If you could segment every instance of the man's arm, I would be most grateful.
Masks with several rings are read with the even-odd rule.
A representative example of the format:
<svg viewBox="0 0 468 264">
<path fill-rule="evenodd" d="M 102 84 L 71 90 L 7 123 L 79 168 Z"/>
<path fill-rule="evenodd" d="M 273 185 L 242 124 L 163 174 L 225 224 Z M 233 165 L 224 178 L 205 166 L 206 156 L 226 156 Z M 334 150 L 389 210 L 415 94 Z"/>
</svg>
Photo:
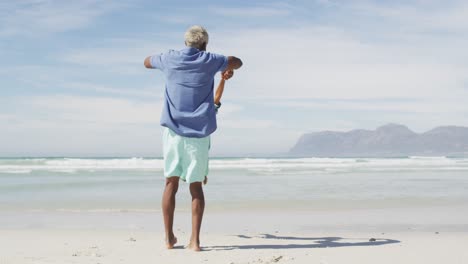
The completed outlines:
<svg viewBox="0 0 468 264">
<path fill-rule="evenodd" d="M 144 61 L 144 66 L 147 68 L 153 69 L 151 68 L 153 68 L 151 64 L 151 56 L 147 56 L 149 57 L 146 57 Z"/>
<path fill-rule="evenodd" d="M 233 70 L 237 70 L 238 69 L 243 65 L 242 61 L 238 58 L 233 56 L 228 56 L 228 63 L 226 68 L 225 71 Z"/>
<path fill-rule="evenodd" d="M 220 104 L 221 99 L 224 89 L 225 83 L 225 79 L 223 78 L 221 78 L 220 82 L 216 90 L 214 99 L 214 103 L 218 105 Z"/>
</svg>

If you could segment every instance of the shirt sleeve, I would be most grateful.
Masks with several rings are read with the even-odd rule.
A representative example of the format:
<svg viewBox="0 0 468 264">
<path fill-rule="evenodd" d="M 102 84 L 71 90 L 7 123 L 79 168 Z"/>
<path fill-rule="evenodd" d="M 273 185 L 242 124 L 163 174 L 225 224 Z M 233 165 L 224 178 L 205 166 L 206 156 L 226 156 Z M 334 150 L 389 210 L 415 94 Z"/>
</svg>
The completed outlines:
<svg viewBox="0 0 468 264">
<path fill-rule="evenodd" d="M 158 55 L 154 55 L 150 57 L 150 61 L 152 68 L 157 69 L 164 70 L 164 59 L 163 61 L 164 54 L 160 54 Z"/>
<path fill-rule="evenodd" d="M 217 54 L 212 53 L 211 55 L 212 55 L 213 62 L 215 65 L 216 72 L 223 71 L 227 68 L 228 60 L 228 58 L 227 57 L 223 55 Z"/>
</svg>

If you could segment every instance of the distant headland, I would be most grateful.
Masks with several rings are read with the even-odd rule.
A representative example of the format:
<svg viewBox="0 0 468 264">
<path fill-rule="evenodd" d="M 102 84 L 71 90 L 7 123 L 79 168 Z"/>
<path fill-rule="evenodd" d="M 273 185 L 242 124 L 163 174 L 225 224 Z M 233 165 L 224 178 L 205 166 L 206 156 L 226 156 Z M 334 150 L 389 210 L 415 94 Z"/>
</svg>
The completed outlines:
<svg viewBox="0 0 468 264">
<path fill-rule="evenodd" d="M 289 155 L 296 156 L 337 157 L 388 157 L 418 155 L 427 156 L 468 155 L 468 127 L 454 126 L 440 126 L 423 133 L 415 133 L 405 126 L 400 124 L 388 124 L 373 130 L 358 129 L 345 132 L 325 131 L 303 134 L 293 148 L 289 151 Z"/>
</svg>

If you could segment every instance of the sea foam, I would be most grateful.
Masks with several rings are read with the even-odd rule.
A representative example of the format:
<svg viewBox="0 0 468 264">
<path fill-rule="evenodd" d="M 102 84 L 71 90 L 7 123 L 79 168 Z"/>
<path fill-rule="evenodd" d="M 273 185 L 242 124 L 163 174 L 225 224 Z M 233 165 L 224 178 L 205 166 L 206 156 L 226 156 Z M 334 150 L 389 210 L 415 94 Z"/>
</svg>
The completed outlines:
<svg viewBox="0 0 468 264">
<path fill-rule="evenodd" d="M 416 170 L 424 170 L 428 169 L 439 170 L 468 170 L 468 158 L 428 157 L 416 157 L 396 158 L 212 158 L 210 161 L 210 170 L 248 170 L 253 172 L 274 173 L 299 170 L 304 171 L 312 171 L 335 172 L 360 171 L 364 170 L 371 171 Z M 73 173 L 81 171 L 89 171 L 87 172 L 111 170 L 162 171 L 164 167 L 164 161 L 160 158 L 59 158 L 0 159 L 0 173 L 25 174 L 37 171 L 46 171 L 68 173 Z"/>
</svg>

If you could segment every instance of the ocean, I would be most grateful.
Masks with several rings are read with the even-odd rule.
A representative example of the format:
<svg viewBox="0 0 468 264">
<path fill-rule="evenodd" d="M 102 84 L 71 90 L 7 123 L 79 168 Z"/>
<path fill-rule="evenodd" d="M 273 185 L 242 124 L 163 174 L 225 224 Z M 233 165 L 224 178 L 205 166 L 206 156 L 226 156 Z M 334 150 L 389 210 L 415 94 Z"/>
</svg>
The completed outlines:
<svg viewBox="0 0 468 264">
<path fill-rule="evenodd" d="M 226 211 L 250 209 L 257 210 L 310 210 L 395 208 L 454 205 L 468 205 L 468 158 L 458 157 L 402 157 L 400 158 L 211 158 L 210 163 L 210 171 L 208 184 L 205 188 L 205 194 L 210 210 Z M 160 200 L 164 183 L 162 158 L 2 158 L 0 162 L 0 212 L 7 212 L 147 212 L 160 211 Z M 189 210 L 190 200 L 187 184 L 181 182 L 178 195 L 178 210 Z"/>
</svg>

